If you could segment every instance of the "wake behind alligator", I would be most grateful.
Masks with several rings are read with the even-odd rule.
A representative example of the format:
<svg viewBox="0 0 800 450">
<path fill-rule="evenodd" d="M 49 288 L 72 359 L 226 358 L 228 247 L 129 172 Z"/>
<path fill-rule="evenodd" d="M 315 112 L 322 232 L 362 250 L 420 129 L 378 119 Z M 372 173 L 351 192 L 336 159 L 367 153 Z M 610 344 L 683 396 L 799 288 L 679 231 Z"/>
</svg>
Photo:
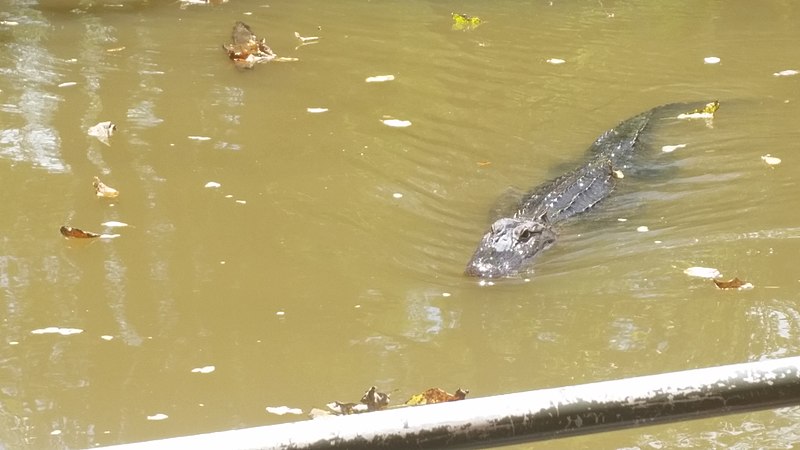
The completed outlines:
<svg viewBox="0 0 800 450">
<path fill-rule="evenodd" d="M 680 107 L 692 106 L 671 104 L 657 107 L 622 122 L 599 137 L 589 148 L 590 159 L 583 165 L 553 180 L 541 185 L 520 202 L 518 210 L 511 216 L 497 219 L 482 239 L 466 268 L 466 275 L 487 278 L 493 278 L 517 275 L 526 268 L 537 254 L 549 247 L 555 242 L 557 235 L 555 228 L 559 223 L 588 210 L 610 194 L 618 181 L 623 175 L 618 169 L 626 168 L 640 141 L 641 136 L 653 118 L 665 117 L 668 111 L 673 111 Z M 719 103 L 706 104 L 706 108 L 693 111 L 696 115 L 713 114 Z"/>
</svg>

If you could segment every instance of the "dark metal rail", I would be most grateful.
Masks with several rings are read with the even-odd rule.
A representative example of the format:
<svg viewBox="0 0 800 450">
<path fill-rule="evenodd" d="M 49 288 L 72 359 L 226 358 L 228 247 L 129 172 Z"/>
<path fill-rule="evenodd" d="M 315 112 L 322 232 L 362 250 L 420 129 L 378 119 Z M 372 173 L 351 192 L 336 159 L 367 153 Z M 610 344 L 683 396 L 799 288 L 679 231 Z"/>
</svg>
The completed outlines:
<svg viewBox="0 0 800 450">
<path fill-rule="evenodd" d="M 377 412 L 335 417 L 115 446 L 106 449 L 127 450 L 212 449 L 216 450 L 261 449 L 305 449 L 446 448 L 487 447 L 586 434 L 617 429 L 800 404 L 800 357 L 787 358 L 692 370 L 532 391 L 422 406 L 392 409 Z"/>
</svg>

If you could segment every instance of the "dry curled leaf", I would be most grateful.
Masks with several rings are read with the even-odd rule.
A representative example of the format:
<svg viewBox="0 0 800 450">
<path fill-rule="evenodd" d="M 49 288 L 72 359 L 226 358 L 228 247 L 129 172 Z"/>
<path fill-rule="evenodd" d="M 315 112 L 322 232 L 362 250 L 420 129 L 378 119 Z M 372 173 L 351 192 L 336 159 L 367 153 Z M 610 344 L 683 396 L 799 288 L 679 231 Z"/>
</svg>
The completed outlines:
<svg viewBox="0 0 800 450">
<path fill-rule="evenodd" d="M 714 284 L 720 289 L 746 289 L 751 288 L 754 286 L 750 283 L 742 280 L 735 276 L 733 279 L 727 281 L 721 280 L 713 280 Z"/>
<path fill-rule="evenodd" d="M 104 184 L 99 178 L 95 176 L 94 178 L 93 185 L 95 189 L 97 197 L 111 198 L 115 198 L 120 194 L 117 190 Z"/>
<path fill-rule="evenodd" d="M 59 229 L 62 235 L 67 238 L 77 238 L 81 239 L 86 238 L 96 238 L 102 236 L 98 233 L 84 231 L 78 228 L 67 226 L 63 226 Z"/>
<path fill-rule="evenodd" d="M 390 402 L 390 398 L 389 394 L 378 392 L 376 387 L 372 386 L 369 390 L 365 392 L 360 401 L 363 404 L 367 405 L 368 411 L 375 411 L 380 410 L 386 408 Z"/>
<path fill-rule="evenodd" d="M 116 125 L 109 121 L 104 121 L 106 122 L 101 122 L 91 127 L 87 130 L 87 134 L 96 138 L 106 145 L 110 145 L 109 139 L 113 134 L 116 129 Z"/>
<path fill-rule="evenodd" d="M 451 394 L 439 388 L 431 388 L 421 393 L 413 396 L 404 405 L 413 406 L 438 403 L 463 400 L 470 391 L 459 388 L 455 394 Z"/>
</svg>

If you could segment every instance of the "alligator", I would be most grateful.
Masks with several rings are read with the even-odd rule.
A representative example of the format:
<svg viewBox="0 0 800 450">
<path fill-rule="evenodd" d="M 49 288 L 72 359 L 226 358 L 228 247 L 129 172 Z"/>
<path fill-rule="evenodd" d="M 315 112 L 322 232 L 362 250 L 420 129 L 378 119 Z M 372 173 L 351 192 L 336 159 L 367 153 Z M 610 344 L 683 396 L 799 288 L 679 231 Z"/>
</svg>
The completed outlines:
<svg viewBox="0 0 800 450">
<path fill-rule="evenodd" d="M 584 165 L 541 185 L 520 201 L 517 211 L 509 217 L 503 217 L 493 222 L 489 230 L 483 237 L 466 268 L 465 275 L 486 278 L 508 277 L 518 275 L 526 269 L 537 254 L 553 245 L 557 238 L 556 225 L 591 208 L 610 194 L 617 183 L 625 175 L 619 170 L 627 167 L 640 142 L 640 137 L 655 116 L 666 117 L 666 110 L 690 106 L 686 104 L 671 104 L 657 107 L 628 119 L 601 135 L 588 149 L 589 159 Z M 706 108 L 691 111 L 701 116 L 706 113 L 713 115 L 719 102 L 706 103 Z"/>
</svg>

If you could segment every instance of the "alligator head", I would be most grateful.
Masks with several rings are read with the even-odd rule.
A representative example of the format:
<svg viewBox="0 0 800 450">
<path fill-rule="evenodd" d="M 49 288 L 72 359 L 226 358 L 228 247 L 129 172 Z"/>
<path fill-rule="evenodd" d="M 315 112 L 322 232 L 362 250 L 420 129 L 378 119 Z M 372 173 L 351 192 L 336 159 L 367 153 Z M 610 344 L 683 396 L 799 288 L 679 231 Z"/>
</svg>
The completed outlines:
<svg viewBox="0 0 800 450">
<path fill-rule="evenodd" d="M 534 256 L 551 245 L 556 240 L 556 233 L 543 215 L 540 219 L 524 218 L 501 218 L 493 223 L 489 232 L 485 234 L 465 270 L 465 275 L 486 278 L 504 277 L 517 274 L 531 261 Z"/>
</svg>

